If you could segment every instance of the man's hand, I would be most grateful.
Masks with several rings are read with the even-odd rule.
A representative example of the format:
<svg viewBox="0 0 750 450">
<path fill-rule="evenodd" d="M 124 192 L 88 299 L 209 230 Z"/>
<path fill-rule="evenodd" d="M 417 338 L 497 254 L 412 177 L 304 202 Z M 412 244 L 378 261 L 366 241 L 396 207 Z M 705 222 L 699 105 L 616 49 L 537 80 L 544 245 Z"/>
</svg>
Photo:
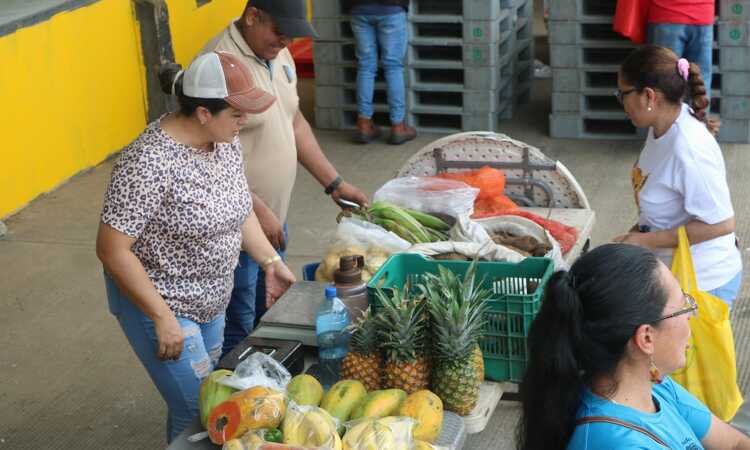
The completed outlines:
<svg viewBox="0 0 750 450">
<path fill-rule="evenodd" d="M 369 206 L 369 201 L 366 195 L 356 187 L 344 181 L 343 181 L 331 195 L 332 199 L 338 204 L 338 200 L 341 199 L 348 200 L 356 203 L 363 207 Z"/>
<path fill-rule="evenodd" d="M 277 301 L 296 280 L 295 277 L 283 261 L 277 261 L 263 268 L 265 273 L 266 291 L 266 307 L 269 308 Z"/>
<path fill-rule="evenodd" d="M 284 251 L 286 248 L 286 241 L 282 224 L 270 208 L 260 202 L 255 201 L 254 204 L 253 209 L 257 217 L 263 232 L 273 247 L 278 250 Z"/>
</svg>

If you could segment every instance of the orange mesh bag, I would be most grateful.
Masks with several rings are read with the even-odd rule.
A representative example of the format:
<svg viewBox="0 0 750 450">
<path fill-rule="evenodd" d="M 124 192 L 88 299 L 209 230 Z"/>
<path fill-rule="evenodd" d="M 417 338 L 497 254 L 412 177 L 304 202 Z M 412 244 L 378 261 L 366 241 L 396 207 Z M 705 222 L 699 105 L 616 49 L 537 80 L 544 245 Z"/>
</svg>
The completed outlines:
<svg viewBox="0 0 750 450">
<path fill-rule="evenodd" d="M 505 185 L 505 176 L 502 171 L 488 166 L 485 166 L 477 170 L 449 173 L 441 173 L 436 176 L 440 178 L 449 179 L 463 182 L 480 190 L 474 204 L 475 213 L 472 217 L 476 218 L 493 216 L 509 210 L 516 210 L 517 206 L 511 199 L 504 195 Z"/>
</svg>

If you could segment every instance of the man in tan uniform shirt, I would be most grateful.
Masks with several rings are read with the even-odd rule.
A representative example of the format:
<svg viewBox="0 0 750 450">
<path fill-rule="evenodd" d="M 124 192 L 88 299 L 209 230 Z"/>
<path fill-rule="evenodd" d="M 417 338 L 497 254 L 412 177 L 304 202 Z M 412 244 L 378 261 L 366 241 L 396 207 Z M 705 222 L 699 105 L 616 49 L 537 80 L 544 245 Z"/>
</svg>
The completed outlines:
<svg viewBox="0 0 750 450">
<path fill-rule="evenodd" d="M 322 152 L 309 124 L 299 109 L 295 65 L 287 46 L 294 37 L 314 36 L 315 32 L 306 19 L 306 4 L 304 0 L 251 0 L 238 20 L 231 23 L 221 34 L 206 45 L 204 52 L 218 50 L 229 52 L 239 57 L 251 71 L 259 87 L 277 97 L 277 102 L 266 112 L 248 117 L 248 123 L 239 136 L 247 155 L 246 170 L 253 197 L 253 206 L 263 229 L 270 241 L 281 253 L 285 248 L 285 225 L 298 162 L 314 176 L 334 201 L 345 199 L 366 205 L 368 199 L 359 189 L 343 180 Z M 228 351 L 250 332 L 265 308 L 262 270 L 241 254 L 240 265 L 235 273 L 235 289 L 228 309 L 225 333 L 224 354 Z"/>
</svg>

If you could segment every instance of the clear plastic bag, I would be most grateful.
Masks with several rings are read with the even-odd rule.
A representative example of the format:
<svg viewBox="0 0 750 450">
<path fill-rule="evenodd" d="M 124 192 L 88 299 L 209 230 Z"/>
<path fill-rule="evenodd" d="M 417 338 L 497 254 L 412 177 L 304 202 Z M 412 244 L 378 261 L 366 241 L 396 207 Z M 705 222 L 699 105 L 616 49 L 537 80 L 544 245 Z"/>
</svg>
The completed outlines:
<svg viewBox="0 0 750 450">
<path fill-rule="evenodd" d="M 287 406 L 284 392 L 263 386 L 256 386 L 251 388 L 234 393 L 229 399 L 219 404 L 212 410 L 207 423 L 207 429 L 211 441 L 217 444 L 223 444 L 230 440 L 241 437 L 252 430 L 275 428 L 279 427 L 286 413 Z"/>
<path fill-rule="evenodd" d="M 309 405 L 299 405 L 291 401 L 289 405 L 281 427 L 284 443 L 288 445 L 294 445 L 312 449 L 327 450 L 341 450 L 342 444 L 337 429 L 339 425 L 338 420 L 320 407 Z"/>
<path fill-rule="evenodd" d="M 383 185 L 374 195 L 374 201 L 387 201 L 400 206 L 428 213 L 444 214 L 456 218 L 473 214 L 475 200 L 480 190 L 462 182 L 431 177 L 416 177 L 412 176 L 392 179 Z"/>
<path fill-rule="evenodd" d="M 361 255 L 365 260 L 365 266 L 362 271 L 363 281 L 367 282 L 370 278 L 385 262 L 392 253 L 403 251 L 409 248 L 411 244 L 393 233 L 388 231 L 377 225 L 357 219 L 344 217 L 338 225 L 334 241 L 328 249 L 316 273 L 316 281 L 329 282 L 333 280 L 333 272 L 338 268 L 340 256 Z"/>
<path fill-rule="evenodd" d="M 241 390 L 248 389 L 252 387 L 261 386 L 284 392 L 291 378 L 289 371 L 279 362 L 270 356 L 262 352 L 256 352 L 238 364 L 233 374 L 218 381 L 220 383 Z"/>
<path fill-rule="evenodd" d="M 346 432 L 343 439 L 344 447 L 351 450 L 396 450 L 413 448 L 415 443 L 412 432 L 415 421 L 409 417 L 386 417 L 378 419 L 363 419 L 352 421 L 346 423 Z"/>
</svg>

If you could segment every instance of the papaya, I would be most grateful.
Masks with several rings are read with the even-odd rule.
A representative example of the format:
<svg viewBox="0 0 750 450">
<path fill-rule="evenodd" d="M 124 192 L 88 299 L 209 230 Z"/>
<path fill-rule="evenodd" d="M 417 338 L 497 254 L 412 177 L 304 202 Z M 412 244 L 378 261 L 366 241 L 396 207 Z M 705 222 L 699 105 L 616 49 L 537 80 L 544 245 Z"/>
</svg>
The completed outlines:
<svg viewBox="0 0 750 450">
<path fill-rule="evenodd" d="M 201 383 L 199 391 L 199 406 L 201 423 L 204 429 L 207 428 L 207 423 L 209 415 L 214 407 L 228 399 L 237 389 L 218 383 L 219 380 L 232 375 L 232 371 L 224 369 L 220 369 L 214 371 L 207 376 Z"/>
<path fill-rule="evenodd" d="M 257 386 L 252 388 L 234 393 L 229 399 L 221 403 L 214 408 L 209 416 L 207 428 L 211 441 L 216 444 L 222 444 L 229 440 L 243 436 L 250 430 L 265 428 L 278 428 L 286 411 L 286 405 L 283 393 L 261 386 Z"/>
<path fill-rule="evenodd" d="M 357 404 L 367 395 L 367 391 L 364 385 L 358 380 L 342 380 L 333 385 L 323 397 L 320 406 L 334 417 L 338 419 L 341 424 L 349 420 L 352 411 Z"/>
<path fill-rule="evenodd" d="M 388 389 L 384 390 L 379 390 L 370 392 L 356 405 L 351 414 L 350 419 L 354 420 L 361 418 L 379 418 L 394 415 L 397 411 L 407 396 L 406 392 L 400 389 Z"/>
<path fill-rule="evenodd" d="M 291 379 L 286 389 L 288 398 L 299 405 L 306 405 L 319 406 L 320 403 L 323 397 L 323 388 L 319 381 L 314 377 L 308 374 L 300 374 Z"/>
<path fill-rule="evenodd" d="M 420 390 L 408 396 L 399 409 L 398 415 L 413 418 L 416 422 L 413 431 L 414 439 L 425 441 L 431 443 L 435 441 L 439 435 L 442 429 L 443 417 L 443 404 L 441 399 L 435 394 L 428 390 Z"/>
</svg>

